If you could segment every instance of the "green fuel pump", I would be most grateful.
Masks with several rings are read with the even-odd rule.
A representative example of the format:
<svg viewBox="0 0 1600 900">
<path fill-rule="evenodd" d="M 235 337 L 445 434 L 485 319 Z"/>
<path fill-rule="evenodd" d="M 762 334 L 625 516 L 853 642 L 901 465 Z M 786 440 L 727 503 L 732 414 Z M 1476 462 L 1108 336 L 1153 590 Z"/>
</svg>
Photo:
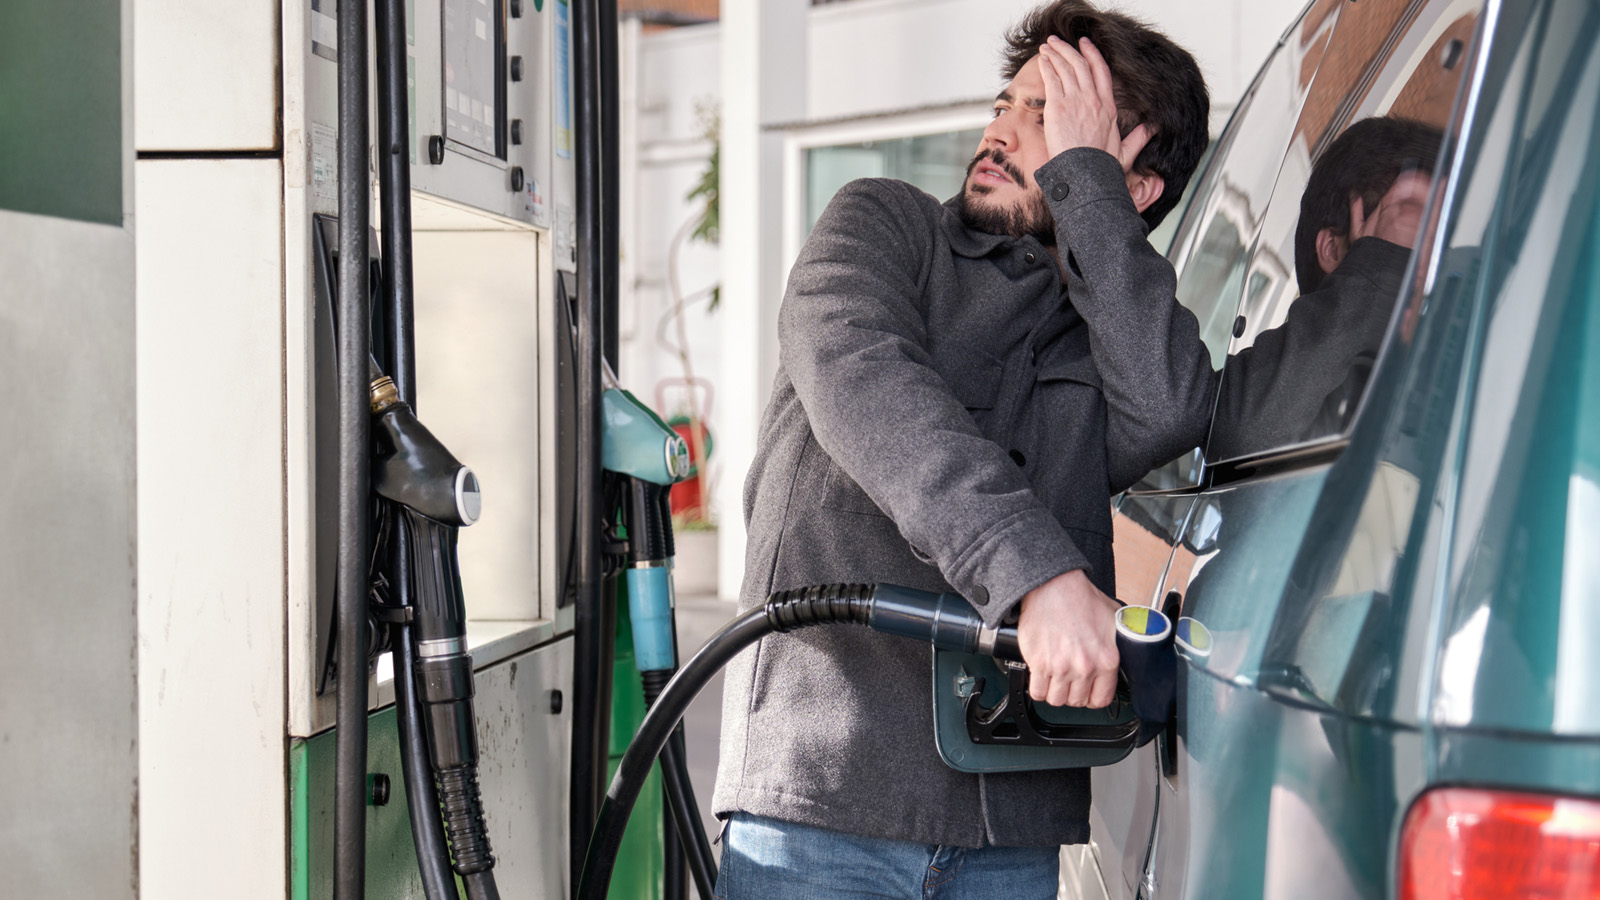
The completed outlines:
<svg viewBox="0 0 1600 900">
<path fill-rule="evenodd" d="M 617 481 L 618 512 L 627 544 L 625 586 L 633 655 L 638 670 L 647 711 L 678 669 L 672 573 L 674 550 L 669 494 L 671 486 L 692 472 L 686 442 L 643 403 L 619 387 L 609 367 L 602 372 L 607 388 L 602 397 L 602 463 L 609 477 Z M 661 769 L 670 819 L 665 824 L 663 854 L 667 898 L 680 896 L 683 875 L 677 863 L 684 857 L 702 900 L 709 900 L 715 879 L 715 867 L 689 781 L 681 723 L 661 750 Z"/>
</svg>

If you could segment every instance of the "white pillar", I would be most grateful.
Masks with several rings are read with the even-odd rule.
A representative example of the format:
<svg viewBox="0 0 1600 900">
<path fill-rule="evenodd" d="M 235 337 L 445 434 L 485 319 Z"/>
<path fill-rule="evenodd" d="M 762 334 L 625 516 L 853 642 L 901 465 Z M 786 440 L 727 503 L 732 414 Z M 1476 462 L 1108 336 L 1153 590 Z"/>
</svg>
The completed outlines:
<svg viewBox="0 0 1600 900">
<path fill-rule="evenodd" d="M 721 12 L 722 109 L 720 207 L 721 223 L 722 299 L 717 315 L 721 322 L 721 378 L 719 382 L 716 505 L 719 524 L 719 595 L 736 598 L 743 573 L 745 535 L 742 504 L 743 482 L 755 452 L 758 425 L 776 369 L 776 312 L 783 290 L 781 135 L 762 131 L 765 124 L 800 121 L 806 114 L 808 0 L 736 0 L 723 4 Z"/>
</svg>

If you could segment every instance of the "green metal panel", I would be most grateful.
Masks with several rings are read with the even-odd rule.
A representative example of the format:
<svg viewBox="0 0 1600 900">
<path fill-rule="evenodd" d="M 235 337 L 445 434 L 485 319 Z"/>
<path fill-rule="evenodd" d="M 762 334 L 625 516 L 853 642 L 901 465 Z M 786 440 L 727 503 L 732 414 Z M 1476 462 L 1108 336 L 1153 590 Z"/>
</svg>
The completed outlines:
<svg viewBox="0 0 1600 900">
<path fill-rule="evenodd" d="M 422 900 L 423 894 L 410 825 L 395 711 L 393 706 L 368 717 L 368 772 L 387 774 L 391 784 L 390 800 L 382 807 L 367 805 L 366 896 L 378 900 Z M 299 900 L 333 895 L 334 795 L 336 731 L 332 729 L 308 740 L 292 740 L 290 749 L 291 821 L 291 897 Z"/>
<path fill-rule="evenodd" d="M 630 817 L 621 846 L 608 895 L 609 900 L 660 900 L 663 893 L 663 796 L 658 764 L 653 767 Z M 617 631 L 615 647 L 608 772 L 608 779 L 613 776 L 622 757 L 642 722 L 646 712 L 641 679 L 635 663 L 632 632 L 625 591 L 617 592 Z"/>
<path fill-rule="evenodd" d="M 0 6 L 0 208 L 121 226 L 123 219 L 123 123 L 121 0 L 8 0 Z"/>
</svg>

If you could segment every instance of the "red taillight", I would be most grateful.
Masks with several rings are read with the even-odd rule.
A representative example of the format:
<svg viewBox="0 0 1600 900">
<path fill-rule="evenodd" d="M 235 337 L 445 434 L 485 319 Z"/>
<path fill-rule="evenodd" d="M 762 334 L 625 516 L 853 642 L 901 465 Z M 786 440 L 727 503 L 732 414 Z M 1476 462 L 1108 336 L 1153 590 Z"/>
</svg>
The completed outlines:
<svg viewBox="0 0 1600 900">
<path fill-rule="evenodd" d="M 1600 900 L 1600 801 L 1485 790 L 1450 788 L 1428 792 L 1413 805 L 1401 831 L 1398 900 Z"/>
</svg>

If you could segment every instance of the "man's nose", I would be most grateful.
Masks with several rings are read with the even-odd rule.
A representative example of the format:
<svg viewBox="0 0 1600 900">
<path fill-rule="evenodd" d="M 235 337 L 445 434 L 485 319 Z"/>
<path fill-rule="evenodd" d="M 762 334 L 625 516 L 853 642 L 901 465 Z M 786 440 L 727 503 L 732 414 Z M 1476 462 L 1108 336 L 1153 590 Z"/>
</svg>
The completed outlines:
<svg viewBox="0 0 1600 900">
<path fill-rule="evenodd" d="M 997 148 L 1007 150 L 1013 150 L 1015 146 L 1016 131 L 1007 113 L 1003 112 L 993 117 L 985 128 L 983 134 L 983 141 L 981 149 Z"/>
</svg>

